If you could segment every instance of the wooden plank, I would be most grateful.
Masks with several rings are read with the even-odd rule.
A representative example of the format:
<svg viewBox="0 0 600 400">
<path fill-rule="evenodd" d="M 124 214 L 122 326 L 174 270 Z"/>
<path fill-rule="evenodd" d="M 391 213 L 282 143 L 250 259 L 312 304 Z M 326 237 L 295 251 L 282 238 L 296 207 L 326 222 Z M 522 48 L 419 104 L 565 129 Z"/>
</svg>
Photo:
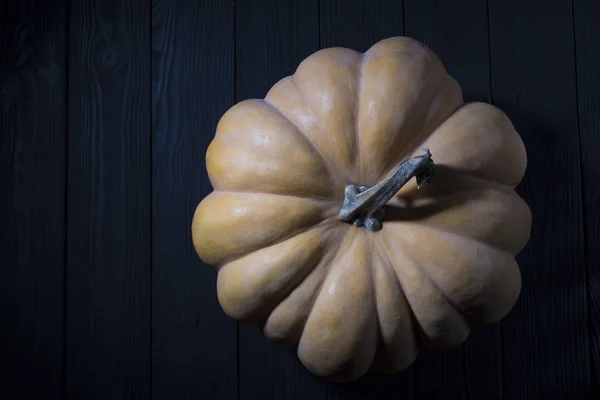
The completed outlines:
<svg viewBox="0 0 600 400">
<path fill-rule="evenodd" d="M 465 102 L 478 101 L 490 102 L 490 79 L 488 37 L 488 17 L 486 3 L 478 0 L 405 0 L 405 10 L 406 35 L 414 38 L 426 44 L 440 58 L 447 70 L 461 85 Z"/>
<path fill-rule="evenodd" d="M 223 313 L 216 299 L 216 272 L 202 263 L 193 249 L 190 227 L 195 207 L 212 189 L 206 170 L 204 155 L 214 135 L 219 117 L 233 104 L 234 88 L 234 68 L 233 7 L 231 3 L 218 0 L 204 1 L 154 0 L 152 4 L 152 20 L 153 81 L 152 92 L 153 129 L 153 297 L 152 326 L 153 352 L 152 356 L 153 396 L 158 399 L 237 399 L 237 324 Z"/>
<path fill-rule="evenodd" d="M 490 79 L 488 37 L 488 17 L 486 3 L 476 0 L 429 0 L 423 1 L 405 0 L 405 12 L 406 34 L 424 43 L 436 53 L 448 71 L 461 85 L 465 102 L 477 101 L 490 102 Z M 418 398 L 433 399 L 448 397 L 466 399 L 500 399 L 502 395 L 501 328 L 497 325 L 474 330 L 468 339 L 458 348 L 424 353 L 416 363 L 417 388 Z"/>
<path fill-rule="evenodd" d="M 362 0 L 329 0 L 320 2 L 320 44 L 321 48 L 330 47 L 347 47 L 363 53 L 376 42 L 389 37 L 400 36 L 404 35 L 404 20 L 403 3 L 407 0 L 378 0 L 374 5 L 372 1 Z"/>
<path fill-rule="evenodd" d="M 334 0 L 320 2 L 320 44 L 322 48 L 331 47 L 347 47 L 363 53 L 370 47 L 379 41 L 389 37 L 400 36 L 404 34 L 403 1 L 386 0 L 378 1 L 376 7 L 368 0 L 354 0 L 348 1 Z M 406 370 L 395 374 L 385 374 L 375 373 L 371 371 L 361 378 L 349 384 L 329 384 L 329 400 L 342 399 L 361 399 L 370 397 L 379 398 L 412 398 L 414 394 L 414 368 L 410 367 Z"/>
<path fill-rule="evenodd" d="M 597 155 L 597 151 L 600 147 L 600 121 L 598 117 L 600 110 L 600 74 L 600 49 L 597 44 L 600 37 L 600 25 L 598 21 L 600 14 L 600 2 L 593 0 L 574 0 L 574 16 L 576 45 L 579 110 L 579 127 L 583 190 L 583 199 L 588 287 L 588 300 L 590 332 L 590 343 L 592 374 L 592 393 L 600 393 L 600 243 L 597 230 L 600 225 L 600 159 Z"/>
<path fill-rule="evenodd" d="M 293 74 L 298 64 L 306 57 L 318 49 L 318 0 L 301 1 L 285 0 L 237 0 L 235 4 L 236 24 L 236 78 L 237 90 L 236 101 L 252 98 L 263 98 L 271 87 L 281 78 Z M 257 327 L 243 323 L 239 325 L 239 391 L 240 399 L 326 399 L 326 384 L 312 375 L 301 363 L 292 347 L 277 344 L 266 339 Z"/>
<path fill-rule="evenodd" d="M 493 102 L 506 112 L 522 137 L 528 153 L 528 166 L 525 179 L 517 189 L 533 210 L 533 223 L 530 243 L 517 257 L 522 273 L 522 290 L 518 303 L 503 325 L 503 359 L 504 397 L 512 399 L 551 398 L 585 398 L 589 383 L 589 358 L 586 298 L 586 276 L 583 244 L 579 147 L 577 132 L 577 106 L 574 57 L 574 44 L 571 0 L 538 0 L 526 2 L 511 0 L 490 2 L 490 31 L 492 90 Z"/>
<path fill-rule="evenodd" d="M 67 21 L 64 1 L 58 0 L 0 2 L 0 210 L 0 258 L 2 266 L 0 276 L 0 368 L 0 397 L 8 399 L 19 398 L 60 398 L 62 393 L 63 362 L 64 306 L 66 154 L 67 44 Z"/>
<path fill-rule="evenodd" d="M 67 318 L 66 381 L 67 399 L 147 398 L 150 394 L 151 330 L 151 220 L 150 49 L 150 7 L 147 1 L 77 0 L 71 2 L 70 25 L 68 180 Z"/>
</svg>

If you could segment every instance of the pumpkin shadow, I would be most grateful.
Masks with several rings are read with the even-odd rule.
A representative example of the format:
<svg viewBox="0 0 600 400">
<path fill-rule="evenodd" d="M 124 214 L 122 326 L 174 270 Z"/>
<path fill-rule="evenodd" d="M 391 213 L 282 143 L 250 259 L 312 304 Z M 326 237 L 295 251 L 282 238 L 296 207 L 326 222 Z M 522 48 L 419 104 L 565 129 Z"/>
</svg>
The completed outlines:
<svg viewBox="0 0 600 400">
<path fill-rule="evenodd" d="M 383 225 L 387 222 L 413 222 L 418 221 L 468 202 L 475 200 L 483 195 L 483 191 L 493 186 L 505 191 L 507 188 L 493 182 L 474 177 L 470 171 L 442 164 L 436 166 L 436 173 L 431 182 L 418 188 L 413 178 L 400 192 L 383 207 L 385 214 Z"/>
</svg>

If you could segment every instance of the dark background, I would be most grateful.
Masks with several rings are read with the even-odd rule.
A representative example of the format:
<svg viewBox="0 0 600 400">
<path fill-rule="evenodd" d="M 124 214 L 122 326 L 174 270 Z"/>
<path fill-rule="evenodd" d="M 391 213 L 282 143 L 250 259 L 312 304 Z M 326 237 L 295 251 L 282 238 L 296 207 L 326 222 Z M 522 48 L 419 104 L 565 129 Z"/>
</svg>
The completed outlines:
<svg viewBox="0 0 600 400">
<path fill-rule="evenodd" d="M 4 0 L 0 5 L 0 399 L 355 399 L 368 397 L 390 399 L 590 399 L 600 383 L 600 246 L 596 233 L 600 223 L 600 6 L 599 0 L 299 0 L 76 0 Z M 382 38 L 406 34 L 429 45 L 461 84 L 467 101 L 480 100 L 494 103 L 509 115 L 526 144 L 529 160 L 527 174 L 518 191 L 534 211 L 531 241 L 518 257 L 524 280 L 519 304 L 500 324 L 477 331 L 458 349 L 424 355 L 406 372 L 390 376 L 371 374 L 349 385 L 329 384 L 312 376 L 298 361 L 293 349 L 266 341 L 255 327 L 237 324 L 221 311 L 215 293 L 216 273 L 201 263 L 191 245 L 190 224 L 195 205 L 211 191 L 203 158 L 220 116 L 238 100 L 263 96 L 277 80 L 293 73 L 300 60 L 322 47 L 343 46 L 363 51 Z"/>
</svg>

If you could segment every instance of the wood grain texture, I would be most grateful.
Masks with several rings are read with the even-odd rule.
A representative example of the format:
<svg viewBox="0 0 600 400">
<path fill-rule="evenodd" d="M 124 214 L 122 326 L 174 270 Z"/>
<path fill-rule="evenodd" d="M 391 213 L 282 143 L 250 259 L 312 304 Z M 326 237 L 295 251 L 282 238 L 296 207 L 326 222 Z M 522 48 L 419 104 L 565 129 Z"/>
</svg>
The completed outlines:
<svg viewBox="0 0 600 400">
<path fill-rule="evenodd" d="M 237 399 L 237 333 L 235 321 L 225 316 L 216 298 L 216 271 L 202 263 L 193 248 L 191 237 L 191 221 L 196 206 L 212 189 L 206 172 L 205 159 L 206 149 L 213 138 L 219 117 L 234 103 L 234 68 L 233 7 L 231 3 L 218 0 L 204 1 L 153 0 L 152 5 L 152 24 L 153 200 L 153 297 L 152 339 L 153 399 Z"/>
<path fill-rule="evenodd" d="M 490 102 L 490 78 L 488 36 L 488 16 L 486 3 L 478 0 L 429 0 L 423 1 L 405 0 L 405 12 L 406 34 L 426 44 L 441 60 L 447 70 L 461 85 L 465 102 L 477 101 Z M 501 399 L 502 395 L 501 325 L 494 325 L 473 331 L 467 340 L 457 348 L 422 354 L 415 364 L 417 398 L 422 399 L 457 398 L 464 399 Z"/>
<path fill-rule="evenodd" d="M 332 47 L 347 47 L 363 53 L 376 42 L 389 37 L 400 36 L 404 35 L 404 20 L 403 3 L 407 0 L 379 0 L 375 1 L 359 0 L 328 0 L 320 2 L 320 44 L 321 48 Z"/>
<path fill-rule="evenodd" d="M 318 0 L 301 1 L 285 0 L 235 0 L 236 26 L 236 82 L 237 88 L 236 101 L 252 98 L 263 98 L 271 87 L 281 78 L 293 74 L 298 64 L 306 57 L 318 50 Z M 311 399 L 320 400 L 326 398 L 326 384 L 311 374 L 301 363 L 292 347 L 277 344 L 266 339 L 256 326 L 241 323 L 239 327 L 239 396 L 240 400 L 253 399 L 267 400 L 290 399 Z"/>
<path fill-rule="evenodd" d="M 404 0 L 406 35 L 421 41 L 429 47 L 441 60 L 447 70 L 460 84 L 463 90 L 463 95 L 466 102 L 477 101 L 490 102 L 490 96 L 489 90 L 490 84 L 489 52 L 488 45 L 488 15 L 486 3 L 478 0 Z"/>
<path fill-rule="evenodd" d="M 142 399 L 150 396 L 151 328 L 151 213 L 150 52 L 150 5 L 147 1 L 77 0 L 70 3 L 70 24 L 68 182 L 67 316 L 66 383 L 67 399 Z"/>
<path fill-rule="evenodd" d="M 63 364 L 64 304 L 65 193 L 67 68 L 67 14 L 62 0 L 0 2 L 0 210 L 0 371 L 0 398 L 59 399 L 62 393 Z"/>
<path fill-rule="evenodd" d="M 600 144 L 600 48 L 597 43 L 600 38 L 600 24 L 598 23 L 600 14 L 600 2 L 593 0 L 574 0 L 574 16 L 579 108 L 579 126 L 583 191 L 583 199 L 588 289 L 588 305 L 589 311 L 591 364 L 592 370 L 592 393 L 600 393 L 600 242 L 598 238 L 598 229 L 600 225 L 600 159 L 597 154 Z"/>
<path fill-rule="evenodd" d="M 377 1 L 375 7 L 372 1 L 362 0 L 354 0 L 348 1 L 335 0 L 320 2 L 320 47 L 347 47 L 363 53 L 377 42 L 386 38 L 404 35 L 404 23 L 403 2 L 388 0 Z M 415 394 L 414 368 L 410 367 L 406 370 L 396 374 L 379 374 L 371 371 L 361 378 L 349 384 L 328 384 L 328 399 L 335 400 L 378 398 L 412 398 Z"/>
<path fill-rule="evenodd" d="M 570 0 L 528 1 L 511 0 L 507 1 L 490 1 L 490 27 L 492 90 L 493 102 L 508 114 L 524 141 L 528 154 L 528 166 L 525 178 L 517 190 L 533 210 L 533 224 L 530 242 L 517 258 L 522 272 L 522 292 L 516 307 L 503 323 L 503 363 L 504 397 L 512 399 L 585 398 L 589 393 L 589 357 L 585 267 L 581 202 L 579 146 L 577 131 L 577 111 L 572 14 L 572 5 Z"/>
</svg>

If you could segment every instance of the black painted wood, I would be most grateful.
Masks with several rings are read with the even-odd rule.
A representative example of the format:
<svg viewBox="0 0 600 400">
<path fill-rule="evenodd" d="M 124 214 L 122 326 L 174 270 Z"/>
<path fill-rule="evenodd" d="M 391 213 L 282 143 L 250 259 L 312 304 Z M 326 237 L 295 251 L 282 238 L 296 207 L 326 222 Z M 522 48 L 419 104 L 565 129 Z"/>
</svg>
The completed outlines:
<svg viewBox="0 0 600 400">
<path fill-rule="evenodd" d="M 449 72 L 461 85 L 465 102 L 479 101 L 490 102 L 490 77 L 488 35 L 488 16 L 486 3 L 478 0 L 429 0 L 423 1 L 405 0 L 405 13 L 406 35 L 421 41 L 434 51 Z M 474 330 L 466 341 L 458 348 L 432 352 L 424 352 L 415 364 L 418 398 L 427 399 L 452 398 L 471 399 L 500 399 L 502 395 L 501 328 L 497 325 Z"/>
<path fill-rule="evenodd" d="M 477 0 L 404 0 L 406 35 L 414 38 L 426 44 L 440 59 L 449 73 L 458 81 L 462 88 L 465 102 L 479 101 L 490 102 L 490 78 L 488 36 L 488 9 L 485 2 Z"/>
<path fill-rule="evenodd" d="M 578 91 L 579 107 L 579 131 L 580 139 L 584 219 L 587 269 L 589 326 L 592 375 L 592 388 L 595 393 L 600 393 L 600 242 L 598 238 L 598 227 L 600 227 L 600 159 L 597 154 L 600 147 L 600 49 L 598 45 L 600 38 L 600 24 L 598 23 L 600 14 L 600 2 L 593 0 L 574 0 L 574 17 Z"/>
<path fill-rule="evenodd" d="M 575 56 L 572 5 L 570 0 L 528 1 L 490 1 L 490 21 L 492 92 L 493 102 L 508 114 L 524 141 L 528 154 L 528 166 L 525 178 L 517 190 L 532 208 L 533 224 L 530 242 L 517 258 L 522 271 L 522 292 L 516 307 L 503 323 L 503 366 L 504 398 L 516 399 L 551 398 L 569 399 L 584 398 L 589 394 L 589 356 L 586 296 L 586 275 L 583 242 L 581 183 L 578 134 Z"/>
<path fill-rule="evenodd" d="M 373 7 L 373 2 L 365 0 L 347 0 L 320 1 L 320 44 L 321 48 L 334 47 L 346 47 L 361 52 L 365 52 L 373 45 L 379 41 L 389 37 L 404 35 L 404 14 L 402 1 L 386 0 L 376 2 L 377 6 Z M 370 371 L 363 377 L 349 384 L 329 384 L 328 395 L 330 400 L 378 398 L 412 398 L 415 394 L 414 368 L 413 367 L 396 374 L 381 374 Z"/>
<path fill-rule="evenodd" d="M 321 48 L 330 47 L 347 47 L 363 53 L 378 41 L 390 37 L 404 35 L 404 18 L 403 3 L 407 0 L 380 0 L 375 2 L 364 0 L 321 0 L 320 5 L 320 19 L 319 23 L 320 37 L 320 44 Z"/>
<path fill-rule="evenodd" d="M 237 0 L 235 4 L 236 22 L 236 102 L 251 98 L 263 98 L 271 87 L 281 78 L 293 74 L 298 64 L 306 57 L 318 50 L 318 2 L 314 0 L 300 2 L 291 0 Z M 241 323 L 239 327 L 239 399 L 305 399 L 309 398 L 317 400 L 326 399 L 326 384 L 315 377 L 302 365 L 292 347 L 273 343 L 265 338 L 258 328 L 252 325 Z"/>
<path fill-rule="evenodd" d="M 62 0 L 0 2 L 0 372 L 0 398 L 57 399 L 61 397 L 63 372 L 65 232 L 65 194 L 67 67 L 67 14 L 64 9 L 65 4 Z"/>
<path fill-rule="evenodd" d="M 68 205 L 66 378 L 67 398 L 78 399 L 148 398 L 151 393 L 150 373 L 151 369 L 151 227 L 150 36 L 150 5 L 147 1 L 78 0 L 70 2 L 68 187 Z"/>
<path fill-rule="evenodd" d="M 218 303 L 216 293 L 216 272 L 202 263 L 193 248 L 190 226 L 196 205 L 213 190 L 207 176 L 204 156 L 220 117 L 234 102 L 234 10 L 231 3 L 218 0 L 206 1 L 187 1 L 153 0 L 152 5 L 152 70 L 153 238 L 152 365 L 153 399 L 237 399 L 237 331 L 235 321 L 226 316 Z"/>
</svg>

